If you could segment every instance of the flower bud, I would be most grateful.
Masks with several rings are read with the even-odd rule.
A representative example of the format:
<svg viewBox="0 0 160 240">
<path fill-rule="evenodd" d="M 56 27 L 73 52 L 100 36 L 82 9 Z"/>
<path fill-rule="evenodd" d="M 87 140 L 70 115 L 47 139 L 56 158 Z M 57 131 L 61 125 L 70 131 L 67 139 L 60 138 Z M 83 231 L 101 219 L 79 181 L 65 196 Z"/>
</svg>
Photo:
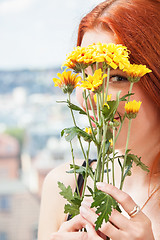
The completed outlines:
<svg viewBox="0 0 160 240">
<path fill-rule="evenodd" d="M 125 104 L 125 107 L 126 115 L 128 119 L 132 119 L 136 118 L 136 117 L 138 113 L 142 102 L 139 101 L 138 103 L 136 100 L 132 100 L 134 101 L 131 101 Z"/>
</svg>

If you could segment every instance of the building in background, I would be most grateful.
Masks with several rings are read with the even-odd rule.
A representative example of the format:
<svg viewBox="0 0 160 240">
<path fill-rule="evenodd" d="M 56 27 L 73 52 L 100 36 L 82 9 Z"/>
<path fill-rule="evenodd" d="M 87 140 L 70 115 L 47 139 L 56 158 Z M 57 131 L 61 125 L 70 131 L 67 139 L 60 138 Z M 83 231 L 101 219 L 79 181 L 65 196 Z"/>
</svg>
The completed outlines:
<svg viewBox="0 0 160 240">
<path fill-rule="evenodd" d="M 5 134 L 1 134 L 0 137 L 0 240 L 37 240 L 37 229 L 39 213 L 39 208 L 40 200 L 37 194 L 33 194 L 25 185 L 21 180 L 20 171 L 21 173 L 20 155 L 20 147 L 18 142 L 15 138 Z"/>
<path fill-rule="evenodd" d="M 71 160 L 70 145 L 60 138 L 60 133 L 63 128 L 72 126 L 72 121 L 68 110 L 65 104 L 57 104 L 55 100 L 67 100 L 58 88 L 55 88 L 52 80 L 61 70 L 60 66 L 65 59 L 66 55 L 76 44 L 77 30 L 79 22 L 82 16 L 91 9 L 91 6 L 96 4 L 100 0 L 67 0 L 56 1 L 48 0 L 12 0 L 0 1 L 1 42 L 0 81 L 0 172 L 0 240 L 36 240 L 40 203 L 40 198 L 44 179 L 50 170 L 63 162 Z M 74 142 L 76 157 L 80 158 L 79 146 Z M 81 116 L 76 120 L 81 124 Z M 75 100 L 74 93 L 71 99 Z M 85 122 L 83 118 L 84 126 Z"/>
<path fill-rule="evenodd" d="M 37 227 L 39 212 L 39 200 L 36 195 L 33 195 L 25 186 L 20 180 L 8 180 L 10 179 L 0 182 L 0 240 L 37 240 Z"/>
<path fill-rule="evenodd" d="M 3 180 L 7 179 L 14 180 L 18 178 L 19 172 L 20 153 L 20 150 L 18 141 L 14 138 L 8 135 L 4 134 L 0 134 L 0 184 Z"/>
</svg>

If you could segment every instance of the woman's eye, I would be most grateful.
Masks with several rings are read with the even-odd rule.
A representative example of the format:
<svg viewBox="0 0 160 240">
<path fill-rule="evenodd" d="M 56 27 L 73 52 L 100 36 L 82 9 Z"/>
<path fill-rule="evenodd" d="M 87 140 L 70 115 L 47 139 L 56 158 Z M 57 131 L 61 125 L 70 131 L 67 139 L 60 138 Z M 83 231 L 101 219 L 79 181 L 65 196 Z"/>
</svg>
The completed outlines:
<svg viewBox="0 0 160 240">
<path fill-rule="evenodd" d="M 112 75 L 110 78 L 110 82 L 115 82 L 124 81 L 128 81 L 127 77 L 126 77 L 119 75 Z"/>
</svg>

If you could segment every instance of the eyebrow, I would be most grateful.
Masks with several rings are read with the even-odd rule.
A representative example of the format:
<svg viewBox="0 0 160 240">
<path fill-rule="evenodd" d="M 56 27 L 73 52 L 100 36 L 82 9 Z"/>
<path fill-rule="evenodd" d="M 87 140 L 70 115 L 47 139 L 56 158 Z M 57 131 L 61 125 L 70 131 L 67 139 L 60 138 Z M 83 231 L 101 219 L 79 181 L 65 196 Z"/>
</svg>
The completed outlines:
<svg viewBox="0 0 160 240">
<path fill-rule="evenodd" d="M 127 78 L 127 74 L 126 73 L 119 69 L 111 69 L 110 72 L 110 76 L 117 75 L 123 76 Z"/>
</svg>

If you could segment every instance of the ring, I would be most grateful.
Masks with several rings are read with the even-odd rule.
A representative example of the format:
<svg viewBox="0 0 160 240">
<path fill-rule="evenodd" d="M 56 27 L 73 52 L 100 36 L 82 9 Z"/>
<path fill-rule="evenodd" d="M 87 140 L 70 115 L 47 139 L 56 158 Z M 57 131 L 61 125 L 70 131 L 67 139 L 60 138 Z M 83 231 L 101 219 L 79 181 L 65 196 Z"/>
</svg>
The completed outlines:
<svg viewBox="0 0 160 240">
<path fill-rule="evenodd" d="M 133 210 L 129 213 L 129 216 L 132 217 L 136 215 L 140 210 L 140 207 L 137 205 L 136 205 Z"/>
</svg>

